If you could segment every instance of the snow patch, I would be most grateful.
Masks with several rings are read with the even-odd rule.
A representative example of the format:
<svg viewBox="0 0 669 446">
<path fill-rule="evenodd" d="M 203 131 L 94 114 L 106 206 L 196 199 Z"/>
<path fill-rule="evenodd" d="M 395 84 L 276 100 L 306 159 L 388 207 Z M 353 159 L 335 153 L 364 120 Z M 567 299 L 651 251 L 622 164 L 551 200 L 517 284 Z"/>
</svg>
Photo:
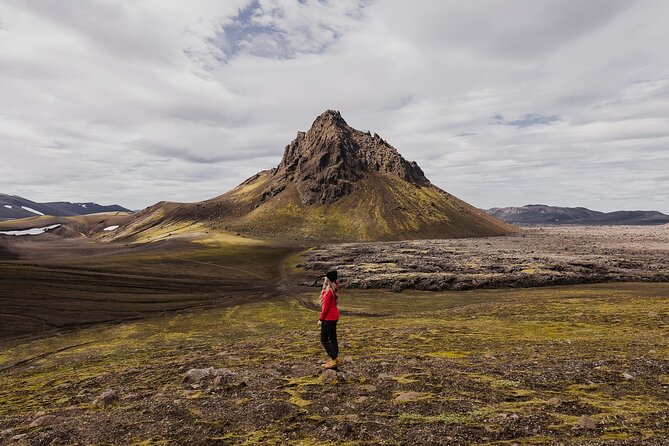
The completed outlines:
<svg viewBox="0 0 669 446">
<path fill-rule="evenodd" d="M 0 231 L 0 234 L 15 236 L 32 235 L 38 235 L 61 226 L 61 224 L 57 224 L 49 226 L 37 228 L 33 228 L 25 230 L 7 231 Z"/>
<path fill-rule="evenodd" d="M 29 207 L 23 206 L 21 206 L 21 208 L 27 211 L 40 215 L 46 215 L 36 210 Z"/>
<path fill-rule="evenodd" d="M 12 209 L 12 206 L 10 205 L 4 205 L 5 208 Z"/>
<path fill-rule="evenodd" d="M 113 226 L 109 226 L 103 229 L 103 231 L 111 231 L 115 230 L 120 226 L 118 225 L 111 225 Z"/>
</svg>

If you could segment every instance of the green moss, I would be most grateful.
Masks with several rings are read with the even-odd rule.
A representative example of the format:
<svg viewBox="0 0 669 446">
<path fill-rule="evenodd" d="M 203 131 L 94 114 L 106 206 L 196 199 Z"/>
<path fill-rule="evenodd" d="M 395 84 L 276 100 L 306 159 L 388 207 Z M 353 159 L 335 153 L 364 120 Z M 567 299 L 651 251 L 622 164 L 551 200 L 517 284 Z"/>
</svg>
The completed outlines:
<svg viewBox="0 0 669 446">
<path fill-rule="evenodd" d="M 465 358 L 469 352 L 455 351 L 440 351 L 434 352 L 427 353 L 428 356 L 438 358 L 454 359 L 458 359 Z"/>
<path fill-rule="evenodd" d="M 477 410 L 472 412 L 460 413 L 444 413 L 437 415 L 422 415 L 415 413 L 404 413 L 399 415 L 399 419 L 404 422 L 419 423 L 432 423 L 455 424 L 459 424 L 466 425 L 474 423 L 479 423 L 492 414 L 489 411 Z"/>
<path fill-rule="evenodd" d="M 560 439 L 563 432 L 572 435 L 580 417 L 561 413 L 565 407 L 547 407 L 545 401 L 554 395 L 571 404 L 587 406 L 604 431 L 589 433 L 592 441 L 635 441 L 644 437 L 649 443 L 665 434 L 647 421 L 664 417 L 669 407 L 662 393 L 669 376 L 635 373 L 635 379 L 625 380 L 620 377 L 631 362 L 643 368 L 645 356 L 660 359 L 669 346 L 665 327 L 648 318 L 648 313 L 669 314 L 669 284 L 620 284 L 539 289 L 481 291 L 461 293 L 428 293 L 409 291 L 400 295 L 386 291 L 345 289 L 341 296 L 341 308 L 363 312 L 377 311 L 383 301 L 383 318 L 343 313 L 339 327 L 343 356 L 350 360 L 343 369 L 353 377 L 336 386 L 346 404 L 358 396 L 360 382 L 371 382 L 379 387 L 362 406 L 379 403 L 360 415 L 360 423 L 382 423 L 390 433 L 405 432 L 406 424 L 441 423 L 449 430 L 458 426 L 477 426 L 497 414 L 547 414 L 537 420 L 548 435 L 513 439 L 520 444 L 531 444 L 541 438 Z M 227 307 L 130 322 L 121 325 L 95 327 L 5 348 L 1 354 L 12 362 L 31 357 L 42 358 L 0 374 L 0 419 L 28 418 L 38 411 L 97 414 L 90 406 L 92 399 L 107 387 L 127 388 L 126 392 L 141 394 L 163 392 L 176 398 L 186 397 L 181 379 L 184 367 L 259 368 L 276 359 L 278 350 L 285 366 L 296 367 L 293 378 L 274 378 L 265 390 L 273 401 L 280 399 L 301 408 L 299 421 L 278 420 L 274 426 L 230 424 L 230 435 L 210 437 L 223 443 L 286 444 L 292 441 L 281 434 L 293 425 L 305 430 L 290 437 L 297 441 L 318 423 L 325 423 L 349 409 L 327 402 L 335 416 L 301 415 L 323 404 L 314 360 L 323 354 L 315 324 L 315 312 L 304 308 L 294 298 L 279 298 Z M 209 404 L 256 404 L 256 397 L 193 393 L 199 398 L 182 400 L 185 414 L 201 427 L 213 422 Z M 421 393 L 421 397 L 406 404 L 393 404 L 401 386 Z M 395 379 L 376 383 L 380 362 L 386 362 Z M 116 405 L 113 410 L 144 419 L 135 402 L 130 406 Z M 573 372 L 575 364 L 587 368 L 592 385 Z M 548 384 L 545 379 L 547 367 L 556 371 L 554 380 Z M 317 300 L 317 290 L 304 295 Z M 138 441 L 150 441 L 138 431 Z M 594 370 L 593 363 L 603 363 L 607 365 Z M 442 362 L 435 358 L 457 359 Z"/>
</svg>

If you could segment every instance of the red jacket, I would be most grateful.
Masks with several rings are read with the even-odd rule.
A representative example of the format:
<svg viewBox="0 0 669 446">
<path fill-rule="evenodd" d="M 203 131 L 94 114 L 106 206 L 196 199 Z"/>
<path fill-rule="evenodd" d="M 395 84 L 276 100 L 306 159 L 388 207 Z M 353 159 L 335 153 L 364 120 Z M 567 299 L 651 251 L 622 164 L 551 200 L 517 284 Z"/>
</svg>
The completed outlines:
<svg viewBox="0 0 669 446">
<path fill-rule="evenodd" d="M 339 312 L 337 306 L 337 298 L 335 293 L 330 289 L 322 292 L 320 298 L 322 309 L 319 320 L 324 321 L 337 321 L 339 318 Z"/>
</svg>

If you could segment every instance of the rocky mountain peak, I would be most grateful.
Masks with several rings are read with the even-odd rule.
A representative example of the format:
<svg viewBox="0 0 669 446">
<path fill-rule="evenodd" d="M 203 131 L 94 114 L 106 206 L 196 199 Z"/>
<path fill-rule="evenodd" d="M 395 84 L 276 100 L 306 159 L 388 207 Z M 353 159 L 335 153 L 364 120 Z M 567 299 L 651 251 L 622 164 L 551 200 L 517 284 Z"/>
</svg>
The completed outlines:
<svg viewBox="0 0 669 446">
<path fill-rule="evenodd" d="M 338 111 L 327 110 L 315 119 L 310 129 L 306 132 L 298 132 L 297 136 L 285 149 L 283 157 L 273 174 L 273 179 L 262 198 L 267 199 L 281 192 L 290 184 L 295 184 L 303 204 L 328 204 L 336 201 L 352 192 L 356 182 L 372 174 L 392 175 L 416 185 L 430 184 L 417 164 L 406 160 L 389 144 L 378 135 L 360 131 L 349 126 Z"/>
<path fill-rule="evenodd" d="M 312 129 L 317 128 L 322 128 L 320 129 L 331 127 L 337 128 L 341 127 L 344 128 L 349 127 L 339 111 L 328 109 L 316 118 L 312 125 Z"/>
</svg>

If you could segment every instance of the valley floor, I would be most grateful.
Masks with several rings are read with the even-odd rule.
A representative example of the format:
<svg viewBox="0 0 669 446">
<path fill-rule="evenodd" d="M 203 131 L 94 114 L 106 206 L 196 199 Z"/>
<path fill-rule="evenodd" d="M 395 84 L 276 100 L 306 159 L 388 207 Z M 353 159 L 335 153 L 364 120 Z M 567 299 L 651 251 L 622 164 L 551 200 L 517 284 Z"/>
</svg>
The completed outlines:
<svg viewBox="0 0 669 446">
<path fill-rule="evenodd" d="M 34 238 L 0 239 L 0 445 L 213 445 L 217 444 L 482 445 L 546 444 L 563 445 L 669 445 L 669 282 L 660 281 L 592 284 L 550 287 L 430 291 L 355 288 L 371 277 L 396 277 L 401 272 L 384 273 L 378 268 L 404 268 L 403 264 L 386 261 L 396 251 L 393 244 L 342 245 L 308 251 L 306 262 L 299 248 L 230 235 L 204 233 L 135 244 L 102 244 L 84 239 L 61 239 L 50 233 Z M 590 255 L 602 263 L 666 274 L 667 235 L 620 229 L 619 237 L 560 228 L 497 238 L 404 243 L 406 263 L 438 268 L 441 262 L 461 264 L 474 276 L 495 263 L 467 250 L 473 247 L 497 255 L 508 276 L 547 274 L 548 257 L 557 258 L 562 237 L 564 258 L 573 264 Z M 318 289 L 295 285 L 314 274 L 294 266 L 299 263 L 323 270 L 336 265 L 350 286 L 341 291 L 340 347 L 344 365 L 336 372 L 323 373 L 320 363 L 326 359 L 317 334 Z M 413 244 L 437 247 L 426 253 Z M 582 266 L 583 271 L 598 272 L 597 268 Z"/>
<path fill-rule="evenodd" d="M 209 445 L 214 444 L 448 444 L 452 445 L 583 444 L 669 444 L 669 284 L 630 283 L 508 290 L 481 290 L 461 292 L 406 292 L 344 290 L 341 295 L 342 317 L 339 328 L 343 365 L 337 373 L 323 375 L 318 363 L 325 358 L 318 340 L 314 292 L 226 307 L 90 328 L 0 349 L 0 443 L 40 445 L 63 444 Z M 210 368 L 210 376 L 185 378 L 188 370 Z M 115 392 L 108 405 L 95 400 L 109 388 Z"/>
</svg>

